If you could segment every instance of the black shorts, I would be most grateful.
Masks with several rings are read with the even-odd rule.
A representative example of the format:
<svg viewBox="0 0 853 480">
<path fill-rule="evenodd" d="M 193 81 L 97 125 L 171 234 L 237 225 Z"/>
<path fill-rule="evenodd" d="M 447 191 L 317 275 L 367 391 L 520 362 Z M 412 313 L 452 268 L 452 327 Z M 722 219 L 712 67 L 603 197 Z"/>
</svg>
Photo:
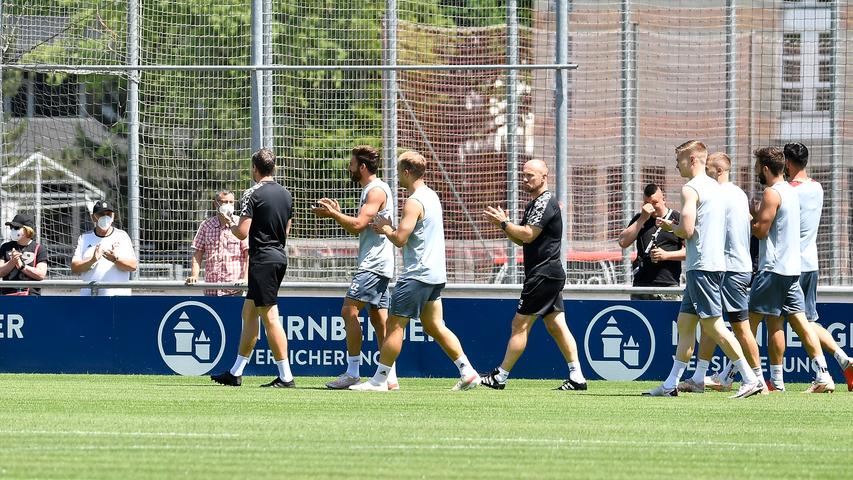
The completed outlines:
<svg viewBox="0 0 853 480">
<path fill-rule="evenodd" d="M 554 279 L 541 276 L 534 276 L 525 280 L 517 309 L 517 313 L 524 315 L 547 315 L 553 312 L 563 312 L 564 308 L 563 304 L 562 291 L 565 285 L 565 280 L 561 279 Z"/>
<path fill-rule="evenodd" d="M 277 305 L 277 300 L 278 292 L 286 271 L 287 263 L 274 263 L 252 264 L 250 261 L 248 272 L 248 291 L 245 299 L 254 301 L 255 306 L 261 307 Z"/>
</svg>

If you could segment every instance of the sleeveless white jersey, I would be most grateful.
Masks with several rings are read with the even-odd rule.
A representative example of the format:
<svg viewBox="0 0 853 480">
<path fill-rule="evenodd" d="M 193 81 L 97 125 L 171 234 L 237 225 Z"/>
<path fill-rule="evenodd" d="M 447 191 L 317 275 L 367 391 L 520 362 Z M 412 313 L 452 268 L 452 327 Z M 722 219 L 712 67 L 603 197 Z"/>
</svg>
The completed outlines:
<svg viewBox="0 0 853 480">
<path fill-rule="evenodd" d="M 393 277 L 394 261 L 394 254 L 393 245 L 386 236 L 375 233 L 371 227 L 363 229 L 359 236 L 358 270 L 371 272 L 389 279 Z M 389 185 L 380 179 L 375 179 L 363 188 L 360 197 L 360 205 L 364 205 L 369 192 L 375 188 L 381 189 L 386 195 L 385 207 L 378 212 L 376 216 L 390 218 L 392 195 Z"/>
<path fill-rule="evenodd" d="M 447 279 L 446 273 L 445 242 L 443 226 L 443 214 L 440 201 L 436 193 L 430 187 L 422 186 L 413 192 L 409 199 L 420 202 L 424 210 L 423 217 L 417 223 L 407 242 L 402 248 L 403 256 L 403 270 L 399 279 L 411 279 L 434 285 L 446 283 Z"/>
<path fill-rule="evenodd" d="M 809 179 L 803 182 L 797 181 L 790 182 L 798 196 L 800 205 L 800 238 L 801 266 L 802 272 L 818 271 L 819 267 L 816 241 L 823 205 L 824 192 L 821 184 L 813 180 Z"/>
<path fill-rule="evenodd" d="M 698 270 L 712 272 L 726 272 L 725 254 L 726 226 L 726 202 L 719 183 L 702 173 L 685 184 L 697 192 L 698 198 L 694 233 L 691 238 L 685 240 L 686 252 L 685 271 Z"/>
<path fill-rule="evenodd" d="M 726 231 L 725 252 L 726 272 L 752 273 L 752 263 L 749 248 L 751 233 L 751 218 L 748 198 L 741 188 L 729 181 L 720 185 L 727 203 L 726 210 Z"/>
<path fill-rule="evenodd" d="M 785 276 L 799 276 L 801 272 L 800 241 L 800 208 L 798 196 L 791 185 L 784 181 L 780 181 L 771 187 L 781 196 L 781 203 L 766 238 L 759 241 L 759 270 L 772 272 Z"/>
</svg>

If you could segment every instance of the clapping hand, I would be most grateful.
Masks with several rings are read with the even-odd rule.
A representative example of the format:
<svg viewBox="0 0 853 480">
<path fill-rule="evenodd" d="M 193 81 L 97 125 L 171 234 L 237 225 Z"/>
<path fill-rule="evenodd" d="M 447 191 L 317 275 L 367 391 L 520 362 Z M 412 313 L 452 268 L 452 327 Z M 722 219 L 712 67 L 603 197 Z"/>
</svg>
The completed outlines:
<svg viewBox="0 0 853 480">
<path fill-rule="evenodd" d="M 341 209 L 339 204 L 335 199 L 323 198 L 316 202 L 316 204 L 312 206 L 312 211 L 317 217 L 327 218 L 332 216 L 333 212 L 340 212 Z"/>
<path fill-rule="evenodd" d="M 374 217 L 371 225 L 375 233 L 379 234 L 388 235 L 384 228 L 387 226 L 391 226 L 392 224 L 391 220 L 392 219 L 378 215 Z"/>
<path fill-rule="evenodd" d="M 484 212 L 484 216 L 489 220 L 489 222 L 499 227 L 502 222 L 508 222 L 509 220 L 508 216 L 509 212 L 504 210 L 500 207 L 487 206 Z"/>
<path fill-rule="evenodd" d="M 22 258 L 22 253 L 13 248 L 10 253 L 10 261 L 14 262 L 17 269 L 24 269 L 24 264 Z"/>
</svg>

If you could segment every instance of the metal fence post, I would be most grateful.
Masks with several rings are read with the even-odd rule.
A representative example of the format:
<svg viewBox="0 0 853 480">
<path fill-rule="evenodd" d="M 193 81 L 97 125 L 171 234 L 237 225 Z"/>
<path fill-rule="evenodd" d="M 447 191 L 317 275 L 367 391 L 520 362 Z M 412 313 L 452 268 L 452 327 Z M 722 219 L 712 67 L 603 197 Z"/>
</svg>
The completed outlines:
<svg viewBox="0 0 853 480">
<path fill-rule="evenodd" d="M 737 180 L 736 127 L 736 111 L 737 107 L 736 88 L 736 71 L 737 64 L 736 53 L 736 38 L 735 34 L 736 16 L 735 0 L 727 0 L 726 5 L 726 151 L 731 160 L 731 180 L 736 182 Z"/>
<path fill-rule="evenodd" d="M 507 209 L 516 217 L 516 221 L 520 220 L 517 210 L 518 204 L 518 151 L 517 147 L 518 99 L 517 91 L 518 71 L 513 69 L 507 72 L 506 102 L 507 152 Z M 507 0 L 506 14 L 507 18 L 507 65 L 519 65 L 518 28 L 518 15 L 517 0 Z M 517 248 L 516 244 L 507 240 L 509 246 L 508 265 L 508 277 L 511 283 L 518 283 Z"/>
<path fill-rule="evenodd" d="M 833 69 L 830 88 L 832 97 L 830 109 L 830 137 L 831 141 L 830 150 L 831 189 L 830 216 L 830 241 L 833 248 L 830 247 L 831 285 L 840 285 L 842 281 L 841 268 L 846 264 L 842 260 L 842 253 L 847 257 L 849 249 L 842 249 L 842 227 L 846 226 L 850 220 L 843 216 L 841 184 L 844 178 L 844 172 L 841 157 L 841 142 L 839 136 L 839 118 L 842 113 L 842 97 L 839 90 L 843 84 L 840 71 L 839 52 L 839 2 L 835 1 L 831 7 L 831 31 L 832 39 L 831 64 Z"/>
<path fill-rule="evenodd" d="M 398 124 L 397 111 L 398 90 L 397 77 L 397 71 L 389 68 L 383 75 L 383 149 L 384 164 L 388 183 L 391 188 L 393 198 L 391 209 L 392 219 L 396 220 L 398 203 L 398 182 L 396 169 L 397 159 L 397 144 L 398 140 L 397 131 Z M 397 0 L 386 0 L 385 28 L 383 58 L 384 64 L 388 66 L 397 66 Z"/>
<path fill-rule="evenodd" d="M 141 256 L 140 245 L 140 216 L 139 139 L 139 92 L 140 74 L 139 70 L 130 69 L 128 73 L 128 126 L 129 130 L 128 147 L 128 210 L 130 235 L 136 255 Z M 138 0 L 128 0 L 128 33 L 127 37 L 129 66 L 134 67 L 139 66 L 139 5 Z M 130 275 L 132 279 L 136 279 L 138 275 L 138 269 Z"/>
<path fill-rule="evenodd" d="M 565 269 L 567 265 L 568 253 L 568 237 L 570 230 L 568 219 L 568 143 L 568 70 L 562 68 L 555 70 L 555 104 L 556 120 L 555 124 L 556 134 L 555 144 L 556 182 L 556 194 L 561 206 L 561 213 L 563 228 L 561 247 L 561 261 Z M 556 64 L 568 64 L 568 0 L 557 0 L 556 29 Z"/>
<path fill-rule="evenodd" d="M 630 9 L 630 0 L 621 0 L 621 7 L 621 101 L 622 167 L 623 187 L 622 191 L 623 225 L 627 225 L 636 210 L 634 202 L 636 183 L 636 146 L 635 134 L 636 130 L 635 99 L 636 80 L 634 43 L 636 43 L 635 28 L 631 22 Z M 622 262 L 624 279 L 626 283 L 632 283 L 632 275 L 631 260 L 628 249 L 623 249 Z"/>
<path fill-rule="evenodd" d="M 264 146 L 263 129 L 263 71 L 253 69 L 250 74 L 251 90 L 251 151 L 255 152 Z M 263 0 L 252 0 L 251 5 L 251 46 L 250 61 L 253 66 L 260 66 L 263 61 Z"/>
<path fill-rule="evenodd" d="M 275 152 L 274 132 L 273 91 L 273 72 L 270 70 L 264 70 L 262 74 L 263 94 L 261 98 L 263 109 L 262 121 L 263 127 L 263 146 L 271 149 Z M 272 33 L 272 0 L 263 0 L 263 10 L 262 14 L 263 28 L 263 58 L 262 63 L 267 66 L 273 64 Z"/>
</svg>

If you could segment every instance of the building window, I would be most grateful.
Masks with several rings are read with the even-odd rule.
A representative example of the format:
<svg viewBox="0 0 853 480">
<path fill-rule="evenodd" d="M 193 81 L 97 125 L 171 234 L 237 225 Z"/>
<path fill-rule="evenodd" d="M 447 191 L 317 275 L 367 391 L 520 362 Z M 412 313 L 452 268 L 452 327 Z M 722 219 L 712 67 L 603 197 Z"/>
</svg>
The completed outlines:
<svg viewBox="0 0 853 480">
<path fill-rule="evenodd" d="M 803 0 L 795 2 L 785 2 L 788 6 L 784 11 L 784 16 L 781 51 L 782 55 L 780 68 L 781 86 L 779 95 L 782 114 L 781 136 L 794 138 L 806 136 L 817 138 L 825 137 L 829 134 L 827 118 L 832 106 L 832 84 L 834 69 L 832 61 L 833 49 L 833 36 L 831 30 L 831 11 L 829 3 L 816 0 Z"/>
<path fill-rule="evenodd" d="M 798 112 L 802 110 L 802 90 L 800 89 L 786 88 L 788 89 L 782 88 L 782 111 L 789 112 Z"/>
</svg>

